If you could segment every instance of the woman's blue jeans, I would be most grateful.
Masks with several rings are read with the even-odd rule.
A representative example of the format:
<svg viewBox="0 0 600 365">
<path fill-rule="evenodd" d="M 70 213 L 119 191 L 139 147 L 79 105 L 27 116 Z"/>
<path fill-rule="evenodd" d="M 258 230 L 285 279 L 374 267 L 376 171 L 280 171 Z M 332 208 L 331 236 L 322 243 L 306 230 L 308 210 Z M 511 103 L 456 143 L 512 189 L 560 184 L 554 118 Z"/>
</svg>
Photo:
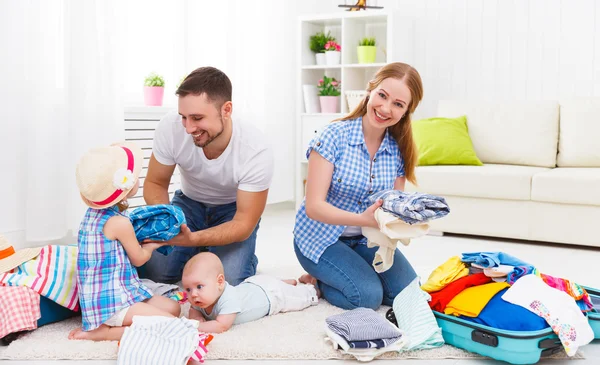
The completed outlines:
<svg viewBox="0 0 600 365">
<path fill-rule="evenodd" d="M 370 248 L 358 242 L 363 236 L 358 237 L 342 237 L 335 243 L 324 251 L 317 264 L 304 256 L 294 243 L 295 253 L 302 267 L 312 276 L 318 280 L 317 286 L 321 291 L 323 298 L 333 305 L 345 309 L 351 309 L 362 307 L 376 309 L 382 304 L 392 306 L 394 297 L 415 279 L 416 273 L 411 265 L 400 251 L 396 249 L 392 267 L 383 273 L 377 273 L 371 265 L 378 247 Z"/>
</svg>

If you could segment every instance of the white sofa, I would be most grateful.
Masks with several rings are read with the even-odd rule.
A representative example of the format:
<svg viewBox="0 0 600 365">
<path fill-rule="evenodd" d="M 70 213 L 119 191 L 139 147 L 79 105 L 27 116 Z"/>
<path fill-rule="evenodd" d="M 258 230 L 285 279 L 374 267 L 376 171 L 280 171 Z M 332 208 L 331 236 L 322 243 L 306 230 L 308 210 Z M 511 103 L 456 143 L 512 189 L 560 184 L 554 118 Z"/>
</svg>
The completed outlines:
<svg viewBox="0 0 600 365">
<path fill-rule="evenodd" d="M 600 99 L 581 99 L 564 101 L 487 103 L 483 102 L 441 101 L 438 107 L 438 117 L 453 117 L 466 115 L 470 135 L 477 155 L 485 166 L 419 166 L 416 173 L 418 186 L 407 183 L 407 191 L 427 192 L 445 197 L 452 211 L 446 218 L 432 222 L 430 229 L 443 232 L 512 238 L 600 247 L 600 139 Z"/>
</svg>

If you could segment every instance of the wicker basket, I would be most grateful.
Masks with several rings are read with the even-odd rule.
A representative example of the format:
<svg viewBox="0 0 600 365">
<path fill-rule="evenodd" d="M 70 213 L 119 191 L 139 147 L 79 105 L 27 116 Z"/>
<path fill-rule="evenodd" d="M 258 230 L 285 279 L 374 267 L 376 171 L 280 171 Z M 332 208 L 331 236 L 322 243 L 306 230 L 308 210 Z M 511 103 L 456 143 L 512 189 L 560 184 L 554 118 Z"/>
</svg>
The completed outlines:
<svg viewBox="0 0 600 365">
<path fill-rule="evenodd" d="M 346 99 L 348 107 L 348 111 L 351 112 L 361 101 L 367 93 L 365 90 L 347 90 L 346 92 L 345 90 Z"/>
</svg>

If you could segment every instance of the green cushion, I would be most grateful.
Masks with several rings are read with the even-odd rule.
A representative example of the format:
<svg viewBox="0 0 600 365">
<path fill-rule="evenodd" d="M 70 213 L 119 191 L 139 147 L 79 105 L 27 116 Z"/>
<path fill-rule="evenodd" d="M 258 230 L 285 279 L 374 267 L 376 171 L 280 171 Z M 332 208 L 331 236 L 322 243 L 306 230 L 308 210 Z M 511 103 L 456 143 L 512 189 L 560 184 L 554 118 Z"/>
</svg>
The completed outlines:
<svg viewBox="0 0 600 365">
<path fill-rule="evenodd" d="M 419 152 L 419 158 L 418 165 L 422 166 L 431 165 L 472 165 L 483 166 L 482 162 L 479 160 L 474 150 L 472 142 L 468 132 L 466 116 L 454 118 L 432 118 L 413 121 L 412 124 L 413 136 Z"/>
</svg>

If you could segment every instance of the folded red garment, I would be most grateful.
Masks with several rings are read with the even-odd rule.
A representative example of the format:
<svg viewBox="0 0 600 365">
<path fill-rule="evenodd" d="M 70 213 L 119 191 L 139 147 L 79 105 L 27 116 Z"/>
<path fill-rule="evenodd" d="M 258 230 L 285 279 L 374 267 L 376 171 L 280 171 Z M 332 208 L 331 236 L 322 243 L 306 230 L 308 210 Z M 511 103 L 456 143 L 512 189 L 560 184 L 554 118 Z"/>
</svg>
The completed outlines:
<svg viewBox="0 0 600 365">
<path fill-rule="evenodd" d="M 492 282 L 492 279 L 483 273 L 478 273 L 463 277 L 449 284 L 441 290 L 436 292 L 430 293 L 432 299 L 429 303 L 430 308 L 439 312 L 444 312 L 444 310 L 450 301 L 463 290 L 470 287 L 486 284 Z"/>
</svg>

